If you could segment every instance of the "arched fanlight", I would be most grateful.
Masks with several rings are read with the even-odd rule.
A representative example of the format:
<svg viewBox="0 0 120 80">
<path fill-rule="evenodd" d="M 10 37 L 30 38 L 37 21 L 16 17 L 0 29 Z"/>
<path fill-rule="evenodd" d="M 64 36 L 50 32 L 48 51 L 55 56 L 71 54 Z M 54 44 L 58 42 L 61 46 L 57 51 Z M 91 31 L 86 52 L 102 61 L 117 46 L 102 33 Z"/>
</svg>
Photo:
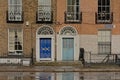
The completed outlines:
<svg viewBox="0 0 120 80">
<path fill-rule="evenodd" d="M 53 29 L 47 26 L 44 26 L 40 28 L 37 33 L 39 35 L 53 35 L 54 34 Z"/>
<path fill-rule="evenodd" d="M 70 27 L 65 27 L 62 29 L 60 34 L 63 35 L 76 35 L 76 30 L 74 28 Z"/>
</svg>

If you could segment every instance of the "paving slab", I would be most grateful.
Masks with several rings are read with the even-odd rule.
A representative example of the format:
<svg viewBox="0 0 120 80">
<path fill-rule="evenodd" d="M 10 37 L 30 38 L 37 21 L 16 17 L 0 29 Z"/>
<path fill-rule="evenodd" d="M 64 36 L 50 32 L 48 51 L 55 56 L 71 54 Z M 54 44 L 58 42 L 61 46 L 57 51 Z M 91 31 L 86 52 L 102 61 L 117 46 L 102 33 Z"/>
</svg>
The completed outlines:
<svg viewBox="0 0 120 80">
<path fill-rule="evenodd" d="M 109 66 L 99 66 L 101 67 L 96 66 L 88 67 L 84 67 L 70 66 L 27 66 L 29 67 L 21 66 L 0 66 L 0 72 L 120 72 L 120 67 L 113 66 L 107 67 Z"/>
</svg>

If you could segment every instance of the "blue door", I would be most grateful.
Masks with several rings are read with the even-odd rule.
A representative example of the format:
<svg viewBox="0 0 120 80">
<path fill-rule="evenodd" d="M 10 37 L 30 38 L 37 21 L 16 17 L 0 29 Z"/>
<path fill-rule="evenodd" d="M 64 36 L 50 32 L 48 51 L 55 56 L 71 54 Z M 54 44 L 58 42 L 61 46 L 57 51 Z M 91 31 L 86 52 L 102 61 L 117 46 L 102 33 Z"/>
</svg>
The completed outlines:
<svg viewBox="0 0 120 80">
<path fill-rule="evenodd" d="M 52 80 L 52 74 L 50 73 L 43 73 L 41 72 L 39 76 L 39 79 L 36 80 Z"/>
<path fill-rule="evenodd" d="M 72 38 L 63 38 L 63 44 L 62 42 L 63 46 L 62 53 L 62 57 L 63 61 L 73 61 L 74 59 L 74 39 Z"/>
<path fill-rule="evenodd" d="M 40 38 L 40 58 L 51 58 L 51 38 Z"/>
</svg>

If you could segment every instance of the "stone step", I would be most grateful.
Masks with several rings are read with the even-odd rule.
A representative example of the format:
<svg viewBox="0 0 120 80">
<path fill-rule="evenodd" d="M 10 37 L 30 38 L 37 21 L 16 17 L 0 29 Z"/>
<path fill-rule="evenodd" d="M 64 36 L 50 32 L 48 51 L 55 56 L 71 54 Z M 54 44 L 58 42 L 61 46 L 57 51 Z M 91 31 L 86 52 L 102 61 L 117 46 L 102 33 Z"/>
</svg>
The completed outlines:
<svg viewBox="0 0 120 80">
<path fill-rule="evenodd" d="M 82 62 L 80 61 L 69 61 L 71 62 L 65 61 L 53 62 L 49 62 L 45 61 L 47 62 L 36 62 L 35 65 L 42 66 L 40 65 L 45 66 L 82 66 Z"/>
</svg>

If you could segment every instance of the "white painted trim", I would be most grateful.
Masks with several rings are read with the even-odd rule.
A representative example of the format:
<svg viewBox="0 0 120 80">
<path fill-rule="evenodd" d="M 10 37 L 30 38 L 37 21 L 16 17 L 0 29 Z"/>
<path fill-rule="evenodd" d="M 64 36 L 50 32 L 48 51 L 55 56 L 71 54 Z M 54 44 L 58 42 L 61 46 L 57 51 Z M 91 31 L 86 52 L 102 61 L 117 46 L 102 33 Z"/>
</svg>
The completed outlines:
<svg viewBox="0 0 120 80">
<path fill-rule="evenodd" d="M 79 58 L 79 47 L 80 49 L 79 42 L 79 35 L 76 35 L 74 38 L 74 61 L 78 60 Z"/>
<path fill-rule="evenodd" d="M 74 5 L 70 5 L 70 6 L 74 6 L 74 9 L 75 11 L 74 12 L 75 15 L 77 12 L 76 8 L 78 6 L 79 9 L 79 13 L 80 13 L 80 2 L 81 0 L 79 0 L 79 6 L 74 4 Z M 68 12 L 67 6 L 68 7 L 68 4 L 67 4 L 68 3 L 67 0 L 66 0 L 66 10 Z M 76 18 L 76 16 L 73 17 Z M 80 18 L 80 15 L 79 18 Z M 75 0 L 76 1 L 76 0 Z M 76 2 L 75 2 L 76 3 Z"/>
<path fill-rule="evenodd" d="M 37 54 L 39 51 L 38 47 L 39 49 L 39 38 L 36 38 L 36 61 L 39 62 L 40 60 L 39 58 L 39 54 Z"/>
<path fill-rule="evenodd" d="M 18 50 L 23 52 L 24 47 L 23 44 L 25 43 L 23 42 L 23 29 L 22 28 L 8 28 L 8 52 L 10 51 L 17 51 L 17 50 L 11 50 L 9 49 L 9 29 L 21 29 L 21 36 L 22 36 L 22 44 L 21 44 L 22 45 L 22 50 Z M 12 55 L 22 55 L 23 53 L 22 54 L 17 54 L 16 53 Z M 8 53 L 8 54 L 10 54 Z"/>
<path fill-rule="evenodd" d="M 61 32 L 58 33 L 60 34 L 57 35 L 57 61 L 62 61 L 62 45 L 63 47 L 62 39 L 65 38 L 73 38 L 74 40 L 74 54 L 73 58 L 74 56 L 74 61 L 77 60 L 78 60 L 79 56 L 79 35 L 77 34 L 77 30 L 73 27 L 71 28 L 75 29 L 76 33 L 76 35 L 60 35 Z M 61 30 L 62 32 L 62 29 L 64 29 L 64 27 L 62 28 L 61 28 L 60 32 Z"/>
<path fill-rule="evenodd" d="M 49 27 L 53 32 L 53 36 L 55 33 L 53 29 L 53 28 L 48 25 L 42 25 L 42 27 L 39 27 L 36 31 L 36 36 L 38 36 L 37 31 L 38 33 L 39 29 L 43 28 L 44 27 Z M 46 36 L 48 35 L 43 35 Z M 42 35 L 41 34 L 41 36 L 42 36 Z"/>
<path fill-rule="evenodd" d="M 66 0 L 66 11 L 68 11 L 67 8 L 68 5 L 67 4 L 68 3 L 67 0 Z M 79 13 L 80 11 L 80 1 L 82 0 L 79 0 Z M 76 6 L 78 5 L 73 5 Z M 76 7 L 75 6 L 75 8 L 76 8 Z"/>
<path fill-rule="evenodd" d="M 38 28 L 36 32 L 36 60 L 37 62 L 49 60 L 50 61 L 54 61 L 55 49 L 55 37 L 53 28 L 48 26 L 50 28 L 53 30 L 53 35 L 39 35 L 37 34 L 39 30 L 40 29 L 45 26 L 46 26 L 48 25 L 43 25 L 43 26 Z M 40 52 L 39 54 L 40 49 L 39 40 L 41 38 L 51 38 L 51 58 L 40 58 Z"/>
<path fill-rule="evenodd" d="M 66 26 L 62 27 L 59 32 L 59 34 L 60 34 L 62 30 L 66 27 L 70 27 L 74 29 L 76 32 L 76 34 L 78 34 L 77 30 L 75 30 L 77 29 L 69 25 Z M 64 34 L 64 36 L 65 36 L 65 35 Z"/>
<path fill-rule="evenodd" d="M 61 46 L 62 40 L 60 35 L 57 35 L 57 44 L 56 42 L 57 46 L 56 44 L 57 48 L 57 49 L 56 53 L 57 51 L 56 57 L 57 61 L 61 61 L 62 59 L 62 53 L 61 55 L 62 51 L 61 53 L 62 44 Z"/>
<path fill-rule="evenodd" d="M 9 27 L 8 29 L 8 53 L 9 51 Z"/>
</svg>

